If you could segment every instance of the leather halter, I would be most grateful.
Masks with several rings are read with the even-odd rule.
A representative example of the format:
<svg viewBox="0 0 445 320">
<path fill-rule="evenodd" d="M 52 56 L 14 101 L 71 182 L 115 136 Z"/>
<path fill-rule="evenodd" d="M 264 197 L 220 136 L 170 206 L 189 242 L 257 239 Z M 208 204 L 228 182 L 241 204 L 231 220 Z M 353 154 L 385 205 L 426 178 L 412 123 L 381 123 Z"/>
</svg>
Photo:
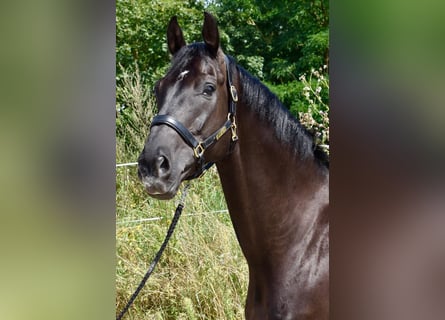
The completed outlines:
<svg viewBox="0 0 445 320">
<path fill-rule="evenodd" d="M 225 60 L 227 77 L 228 91 L 230 92 L 229 99 L 229 107 L 227 119 L 223 126 L 221 127 L 207 138 L 202 141 L 198 141 L 190 131 L 180 122 L 171 116 L 167 115 L 158 115 L 153 118 L 151 125 L 151 127 L 159 125 L 166 125 L 174 129 L 193 150 L 194 156 L 197 161 L 198 171 L 192 176 L 187 178 L 186 180 L 190 180 L 201 176 L 215 163 L 211 162 L 205 162 L 204 158 L 204 154 L 207 149 L 214 144 L 226 133 L 231 130 L 232 135 L 230 149 L 232 151 L 238 138 L 237 133 L 237 128 L 235 119 L 236 111 L 236 103 L 238 100 L 238 96 L 236 88 L 233 84 L 229 66 L 229 60 L 227 56 L 224 56 Z"/>
</svg>

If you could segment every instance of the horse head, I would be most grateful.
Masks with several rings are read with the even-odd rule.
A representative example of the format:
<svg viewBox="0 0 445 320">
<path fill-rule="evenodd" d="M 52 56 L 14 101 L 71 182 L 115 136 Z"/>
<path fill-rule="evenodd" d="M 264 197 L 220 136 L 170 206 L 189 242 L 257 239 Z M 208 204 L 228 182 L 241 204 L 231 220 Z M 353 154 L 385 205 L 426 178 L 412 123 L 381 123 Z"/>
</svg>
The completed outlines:
<svg viewBox="0 0 445 320">
<path fill-rule="evenodd" d="M 195 178 L 200 175 L 206 166 L 223 158 L 227 155 L 231 141 L 236 141 L 236 132 L 234 103 L 237 99 L 236 90 L 231 83 L 229 68 L 229 62 L 220 47 L 218 27 L 215 18 L 206 12 L 202 33 L 204 42 L 186 45 L 182 31 L 175 16 L 170 20 L 167 32 L 168 48 L 173 57 L 170 68 L 166 75 L 155 84 L 155 93 L 158 111 L 152 122 L 150 132 L 138 161 L 138 175 L 150 195 L 159 199 L 169 199 L 175 196 L 182 181 Z M 232 135 L 225 133 L 231 131 Z"/>
</svg>

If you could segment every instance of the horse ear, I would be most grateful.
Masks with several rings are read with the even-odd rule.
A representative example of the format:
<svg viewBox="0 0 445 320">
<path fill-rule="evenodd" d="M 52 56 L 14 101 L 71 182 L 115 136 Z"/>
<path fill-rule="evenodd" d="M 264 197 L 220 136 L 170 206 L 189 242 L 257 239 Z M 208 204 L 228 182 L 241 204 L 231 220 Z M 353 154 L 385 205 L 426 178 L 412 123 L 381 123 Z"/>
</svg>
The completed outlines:
<svg viewBox="0 0 445 320">
<path fill-rule="evenodd" d="M 204 23 L 202 31 L 202 35 L 205 43 L 208 48 L 212 54 L 216 56 L 219 46 L 219 33 L 216 20 L 210 13 L 206 12 L 204 12 Z"/>
<path fill-rule="evenodd" d="M 177 21 L 177 17 L 173 16 L 170 20 L 167 31 L 167 37 L 168 47 L 171 54 L 173 55 L 177 52 L 184 46 L 186 45 L 186 43 L 184 39 L 182 31 Z"/>
</svg>

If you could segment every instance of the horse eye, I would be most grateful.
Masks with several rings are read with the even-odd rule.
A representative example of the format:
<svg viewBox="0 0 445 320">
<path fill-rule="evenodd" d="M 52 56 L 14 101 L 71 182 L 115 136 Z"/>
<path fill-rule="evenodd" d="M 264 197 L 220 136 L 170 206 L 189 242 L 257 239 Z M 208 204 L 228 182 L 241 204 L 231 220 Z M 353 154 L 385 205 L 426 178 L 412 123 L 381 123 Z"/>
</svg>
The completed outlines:
<svg viewBox="0 0 445 320">
<path fill-rule="evenodd" d="M 204 89 L 203 94 L 207 96 L 211 96 L 215 90 L 216 90 L 214 85 L 210 84 L 206 84 Z"/>
</svg>

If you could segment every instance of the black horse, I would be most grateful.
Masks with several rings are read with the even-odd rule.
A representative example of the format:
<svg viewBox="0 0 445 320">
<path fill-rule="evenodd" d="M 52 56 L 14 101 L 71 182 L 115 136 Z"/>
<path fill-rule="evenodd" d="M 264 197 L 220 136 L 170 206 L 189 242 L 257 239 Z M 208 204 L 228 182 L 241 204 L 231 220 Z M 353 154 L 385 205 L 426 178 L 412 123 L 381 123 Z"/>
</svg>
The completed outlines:
<svg viewBox="0 0 445 320">
<path fill-rule="evenodd" d="M 216 164 L 235 231 L 249 267 L 249 283 L 245 314 L 247 319 L 327 319 L 329 311 L 329 226 L 327 210 L 329 201 L 329 174 L 327 157 L 315 144 L 311 136 L 267 88 L 224 54 L 219 45 L 219 35 L 216 20 L 206 12 L 202 31 L 204 42 L 187 45 L 175 16 L 170 21 L 167 32 L 169 49 L 173 57 L 171 67 L 166 75 L 156 84 L 155 89 L 159 113 L 153 120 L 150 134 L 139 158 L 138 174 L 150 196 L 160 199 L 170 199 L 175 195 L 182 181 L 199 177 L 212 163 Z"/>
</svg>

